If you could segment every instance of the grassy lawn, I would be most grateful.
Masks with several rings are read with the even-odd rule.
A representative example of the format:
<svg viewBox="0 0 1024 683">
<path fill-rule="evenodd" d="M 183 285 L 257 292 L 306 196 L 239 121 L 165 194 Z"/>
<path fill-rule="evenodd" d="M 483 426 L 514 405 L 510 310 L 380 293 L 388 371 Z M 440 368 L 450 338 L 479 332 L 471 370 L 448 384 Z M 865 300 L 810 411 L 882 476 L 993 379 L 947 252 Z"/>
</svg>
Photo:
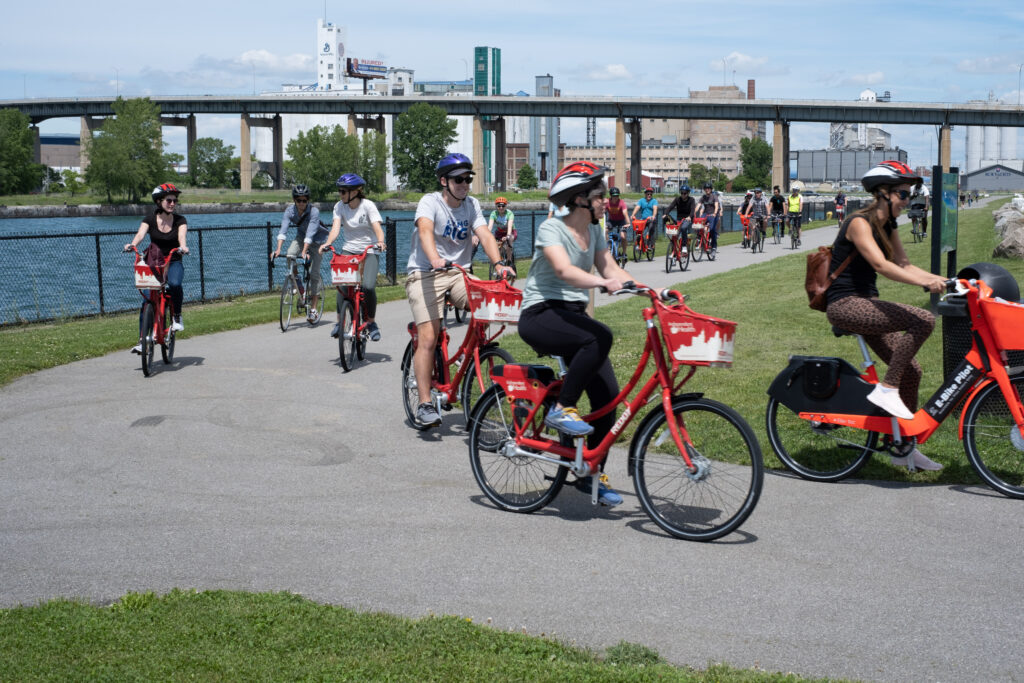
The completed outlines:
<svg viewBox="0 0 1024 683">
<path fill-rule="evenodd" d="M 671 666 L 645 646 L 622 642 L 600 654 L 569 646 L 548 638 L 501 631 L 464 618 L 441 616 L 414 620 L 383 614 L 370 614 L 319 604 L 290 593 L 197 592 L 176 590 L 164 596 L 130 593 L 109 607 L 59 600 L 34 607 L 0 610 L 0 678 L 13 681 L 70 680 L 247 680 L 446 681 L 548 681 L 560 683 L 600 681 L 806 681 L 796 676 L 710 664 L 705 671 Z"/>
</svg>

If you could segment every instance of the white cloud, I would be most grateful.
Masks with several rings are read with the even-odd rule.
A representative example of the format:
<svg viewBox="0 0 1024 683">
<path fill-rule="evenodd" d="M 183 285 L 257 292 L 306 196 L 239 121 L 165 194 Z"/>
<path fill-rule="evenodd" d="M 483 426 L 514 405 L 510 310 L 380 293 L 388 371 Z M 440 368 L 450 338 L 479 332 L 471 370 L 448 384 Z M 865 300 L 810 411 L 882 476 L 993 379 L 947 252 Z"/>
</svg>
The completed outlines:
<svg viewBox="0 0 1024 683">
<path fill-rule="evenodd" d="M 600 65 L 588 64 L 579 66 L 574 69 L 574 78 L 582 80 L 595 81 L 613 81 L 617 80 L 628 81 L 636 80 L 634 76 L 624 64 L 610 64 Z"/>
<path fill-rule="evenodd" d="M 969 59 L 961 60 L 956 66 L 956 70 L 963 73 L 984 74 L 989 74 L 1008 73 L 1017 69 L 1018 65 L 1009 57 L 1004 55 L 996 56 L 984 57 L 976 59 Z"/>
</svg>

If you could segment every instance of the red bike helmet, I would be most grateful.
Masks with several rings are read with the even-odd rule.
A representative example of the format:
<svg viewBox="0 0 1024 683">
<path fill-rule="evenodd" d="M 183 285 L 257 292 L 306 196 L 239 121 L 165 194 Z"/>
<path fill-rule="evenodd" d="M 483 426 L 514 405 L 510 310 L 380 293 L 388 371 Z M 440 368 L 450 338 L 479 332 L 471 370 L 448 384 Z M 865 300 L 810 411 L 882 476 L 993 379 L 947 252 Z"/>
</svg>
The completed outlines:
<svg viewBox="0 0 1024 683">
<path fill-rule="evenodd" d="M 922 182 L 922 178 L 915 173 L 910 167 L 900 161 L 892 160 L 886 160 L 870 169 L 862 178 L 862 184 L 866 191 L 873 193 L 877 188 L 885 186 L 904 184 L 916 185 Z"/>
<path fill-rule="evenodd" d="M 552 182 L 548 196 L 550 201 L 558 207 L 566 206 L 569 200 L 578 194 L 585 193 L 603 183 L 604 172 L 601 168 L 589 161 L 581 161 L 572 163 L 565 167 L 557 174 Z"/>
<path fill-rule="evenodd" d="M 164 183 L 155 188 L 152 192 L 152 196 L 155 203 L 159 204 L 165 197 L 172 194 L 177 197 L 180 196 L 181 192 L 173 183 Z"/>
</svg>

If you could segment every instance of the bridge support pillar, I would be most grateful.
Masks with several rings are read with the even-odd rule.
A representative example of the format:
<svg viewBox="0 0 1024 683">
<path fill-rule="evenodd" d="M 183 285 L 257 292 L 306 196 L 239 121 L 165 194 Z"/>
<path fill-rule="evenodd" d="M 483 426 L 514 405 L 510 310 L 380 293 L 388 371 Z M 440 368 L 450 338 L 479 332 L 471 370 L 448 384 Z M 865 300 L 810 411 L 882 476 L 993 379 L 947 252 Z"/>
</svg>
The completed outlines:
<svg viewBox="0 0 1024 683">
<path fill-rule="evenodd" d="M 479 167 L 483 160 L 483 122 L 480 116 L 476 115 L 472 121 L 472 159 L 475 165 Z M 480 194 L 484 193 L 485 179 L 486 175 L 481 168 L 475 172 L 471 187 L 472 194 Z"/>
<path fill-rule="evenodd" d="M 85 116 L 81 118 L 80 145 L 79 155 L 80 157 L 80 173 L 83 178 L 86 170 L 89 164 L 88 149 L 88 144 L 92 137 L 92 132 L 102 126 L 104 119 Z"/>
<path fill-rule="evenodd" d="M 615 160 L 614 173 L 616 186 L 621 190 L 626 187 L 625 141 L 625 124 L 624 119 L 620 117 L 615 119 Z"/>
<path fill-rule="evenodd" d="M 503 117 L 498 117 L 487 120 L 481 120 L 482 131 L 494 131 L 494 144 L 492 148 L 494 156 L 494 188 L 496 192 L 504 192 L 508 185 L 506 175 L 506 134 L 505 121 Z"/>
<path fill-rule="evenodd" d="M 160 116 L 160 122 L 162 126 L 177 126 L 186 128 L 186 153 L 185 158 L 187 163 L 191 164 L 191 151 L 196 139 L 196 118 L 194 114 L 190 114 L 185 117 L 180 117 L 170 116 L 168 117 Z"/>
<path fill-rule="evenodd" d="M 951 165 L 951 133 L 952 127 L 948 125 L 944 125 L 940 127 L 939 140 L 939 163 L 944 173 L 948 173 Z"/>
<path fill-rule="evenodd" d="M 626 130 L 630 137 L 630 185 L 633 191 L 638 192 L 643 189 L 642 166 L 641 158 L 642 146 L 642 132 L 641 119 L 635 118 L 625 124 Z"/>
<path fill-rule="evenodd" d="M 773 129 L 773 151 L 772 174 L 772 184 L 780 187 L 783 194 L 788 194 L 790 182 L 789 163 L 789 123 L 775 119 Z"/>
<path fill-rule="evenodd" d="M 33 123 L 30 128 L 33 138 L 33 161 L 38 164 L 42 163 L 41 158 L 41 153 L 40 132 L 38 126 Z"/>
<path fill-rule="evenodd" d="M 251 145 L 250 135 L 249 114 L 242 114 L 240 118 L 241 123 L 240 136 L 240 193 L 250 193 L 252 189 Z"/>
</svg>

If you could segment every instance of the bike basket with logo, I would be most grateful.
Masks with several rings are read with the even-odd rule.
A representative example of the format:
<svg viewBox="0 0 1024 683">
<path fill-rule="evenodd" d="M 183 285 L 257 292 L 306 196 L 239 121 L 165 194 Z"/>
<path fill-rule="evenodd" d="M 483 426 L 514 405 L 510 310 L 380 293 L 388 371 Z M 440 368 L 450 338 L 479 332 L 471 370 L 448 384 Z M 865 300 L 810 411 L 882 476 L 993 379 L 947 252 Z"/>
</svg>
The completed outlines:
<svg viewBox="0 0 1024 683">
<path fill-rule="evenodd" d="M 1024 304 L 985 298 L 980 300 L 981 308 L 988 323 L 995 342 L 1002 350 L 1024 350 Z"/>
<path fill-rule="evenodd" d="M 522 291 L 510 285 L 505 280 L 477 280 L 466 277 L 465 279 L 470 309 L 476 321 L 512 324 L 518 323 L 520 315 L 522 299 Z"/>
<path fill-rule="evenodd" d="M 362 270 L 363 258 L 361 255 L 341 254 L 335 254 L 332 258 L 330 264 L 332 284 L 337 285 L 352 285 L 361 283 L 362 279 Z"/>
<path fill-rule="evenodd" d="M 684 305 L 669 307 L 656 301 L 656 309 L 664 339 L 673 364 L 704 365 L 715 367 L 728 367 L 732 365 L 734 348 L 735 322 L 711 317 L 696 313 Z"/>
<path fill-rule="evenodd" d="M 156 290 L 161 289 L 162 285 L 160 281 L 153 272 L 152 268 L 143 261 L 139 261 L 134 266 L 135 288 L 143 290 Z"/>
<path fill-rule="evenodd" d="M 679 229 L 678 224 L 666 223 L 665 226 L 665 232 L 666 236 L 671 237 L 676 237 L 679 233 Z"/>
</svg>

